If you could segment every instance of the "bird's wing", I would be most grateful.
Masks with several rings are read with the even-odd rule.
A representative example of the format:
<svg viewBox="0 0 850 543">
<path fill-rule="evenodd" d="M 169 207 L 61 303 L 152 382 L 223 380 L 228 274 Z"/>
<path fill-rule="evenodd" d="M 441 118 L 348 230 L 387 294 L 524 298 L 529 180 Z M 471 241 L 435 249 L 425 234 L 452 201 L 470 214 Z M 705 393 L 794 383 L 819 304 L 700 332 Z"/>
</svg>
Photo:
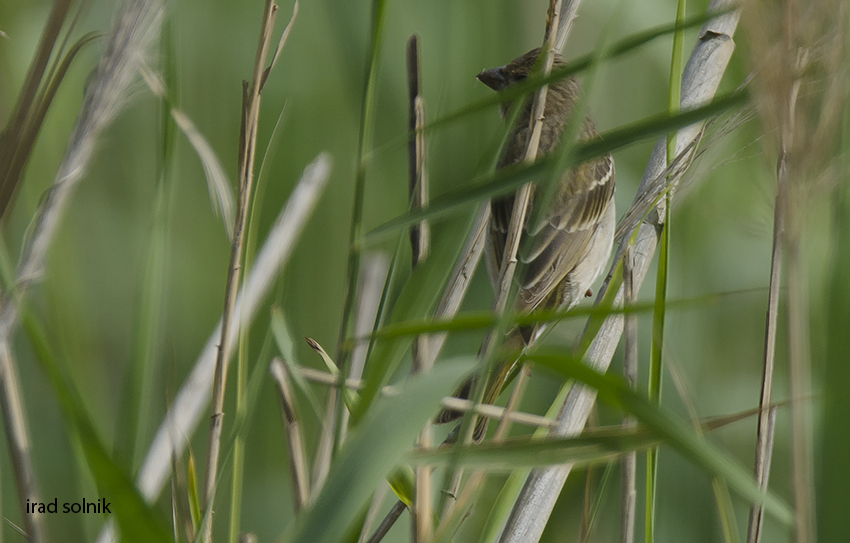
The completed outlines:
<svg viewBox="0 0 850 543">
<path fill-rule="evenodd" d="M 610 204 L 614 189 L 614 164 L 611 155 L 606 155 L 582 164 L 564 174 L 567 178 L 563 189 L 558 191 L 553 202 L 534 201 L 533 205 L 543 205 L 548 211 L 542 228 L 532 234 L 527 224 L 522 245 L 526 251 L 521 260 L 526 266 L 517 310 L 534 310 L 559 287 L 563 280 L 583 259 L 596 230 Z M 492 273 L 499 268 L 513 205 L 513 195 L 493 202 L 491 207 L 490 236 L 488 269 Z M 554 304 L 559 305 L 562 300 L 556 300 Z"/>
</svg>

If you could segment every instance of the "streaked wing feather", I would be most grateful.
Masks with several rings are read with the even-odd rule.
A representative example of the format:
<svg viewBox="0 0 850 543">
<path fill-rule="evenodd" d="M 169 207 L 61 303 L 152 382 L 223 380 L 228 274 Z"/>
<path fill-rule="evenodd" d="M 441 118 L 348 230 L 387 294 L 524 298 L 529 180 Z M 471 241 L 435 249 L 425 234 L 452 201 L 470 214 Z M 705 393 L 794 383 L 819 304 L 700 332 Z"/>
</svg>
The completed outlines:
<svg viewBox="0 0 850 543">
<path fill-rule="evenodd" d="M 529 310 L 538 306 L 552 293 L 563 279 L 578 263 L 585 253 L 597 227 L 613 195 L 613 160 L 609 155 L 583 164 L 565 174 L 572 176 L 567 189 L 556 197 L 561 200 L 547 207 L 553 211 L 549 216 L 544 227 L 530 240 L 531 248 L 522 260 L 527 266 L 524 278 L 520 309 Z"/>
</svg>

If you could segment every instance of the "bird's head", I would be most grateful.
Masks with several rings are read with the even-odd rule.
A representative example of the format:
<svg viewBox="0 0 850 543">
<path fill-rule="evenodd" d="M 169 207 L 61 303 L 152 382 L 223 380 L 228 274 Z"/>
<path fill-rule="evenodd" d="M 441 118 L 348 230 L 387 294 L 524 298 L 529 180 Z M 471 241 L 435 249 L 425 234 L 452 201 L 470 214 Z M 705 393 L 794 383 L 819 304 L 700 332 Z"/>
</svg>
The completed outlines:
<svg viewBox="0 0 850 543">
<path fill-rule="evenodd" d="M 527 78 L 534 69 L 541 55 L 541 48 L 536 48 L 506 64 L 506 65 L 482 71 L 477 75 L 477 79 L 495 91 L 500 91 Z M 561 57 L 556 52 L 554 67 L 562 66 L 564 63 Z"/>
</svg>

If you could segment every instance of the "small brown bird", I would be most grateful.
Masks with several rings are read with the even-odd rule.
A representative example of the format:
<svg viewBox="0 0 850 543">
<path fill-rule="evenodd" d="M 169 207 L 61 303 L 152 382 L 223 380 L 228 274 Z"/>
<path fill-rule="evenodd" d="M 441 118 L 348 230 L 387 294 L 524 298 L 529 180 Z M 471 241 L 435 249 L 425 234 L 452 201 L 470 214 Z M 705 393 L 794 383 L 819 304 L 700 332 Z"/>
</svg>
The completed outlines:
<svg viewBox="0 0 850 543">
<path fill-rule="evenodd" d="M 539 308 L 570 309 L 589 293 L 592 283 L 602 271 L 610 255 L 615 227 L 614 180 L 614 161 L 609 154 L 590 160 L 564 172 L 550 202 L 537 201 L 533 191 L 527 218 L 534 206 L 543 206 L 541 225 L 536 228 L 526 220 L 518 256 L 524 267 L 515 310 L 524 314 Z M 548 86 L 538 156 L 548 154 L 556 148 L 581 93 L 580 83 L 573 77 L 568 77 Z M 500 269 L 513 208 L 515 194 L 492 201 L 485 258 L 489 276 L 494 289 L 498 289 Z M 540 57 L 541 51 L 538 47 L 504 66 L 482 71 L 476 78 L 492 89 L 499 92 L 528 77 Z M 528 144 L 532 102 L 527 99 L 498 164 L 502 168 L 521 162 L 524 158 Z M 504 387 L 516 361 L 505 361 L 496 364 L 489 376 L 483 398 L 483 403 L 494 403 Z M 518 350 L 532 343 L 539 327 L 529 326 L 512 329 L 504 340 L 507 350 Z M 578 132 L 579 140 L 592 140 L 599 136 L 592 118 L 588 115 L 582 122 Z M 458 411 L 443 410 L 436 419 L 437 423 L 449 422 L 462 416 Z M 470 379 L 459 388 L 455 396 L 468 399 L 475 380 Z M 486 431 L 487 419 L 482 417 L 476 424 L 474 438 L 480 442 Z M 563 59 L 555 54 L 554 68 L 565 65 Z M 511 104 L 502 104 L 503 116 Z"/>
</svg>

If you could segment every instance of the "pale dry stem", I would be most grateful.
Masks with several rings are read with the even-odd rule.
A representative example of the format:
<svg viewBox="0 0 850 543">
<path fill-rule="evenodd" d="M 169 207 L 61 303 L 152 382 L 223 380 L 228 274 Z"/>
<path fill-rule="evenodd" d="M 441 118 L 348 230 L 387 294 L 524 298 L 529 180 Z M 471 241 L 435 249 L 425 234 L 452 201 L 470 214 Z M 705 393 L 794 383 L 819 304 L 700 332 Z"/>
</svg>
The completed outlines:
<svg viewBox="0 0 850 543">
<path fill-rule="evenodd" d="M 240 135 L 237 208 L 225 289 L 225 301 L 222 316 L 222 325 L 216 360 L 212 396 L 213 405 L 210 424 L 205 475 L 204 508 L 211 510 L 215 493 L 223 423 L 223 411 L 227 372 L 230 337 L 228 333 L 236 304 L 240 280 L 244 238 L 253 185 L 253 172 L 263 76 L 275 20 L 277 7 L 273 0 L 267 0 L 264 11 L 259 40 L 250 87 L 243 82 L 243 105 Z M 210 543 L 212 539 L 212 520 L 206 524 L 204 542 Z"/>
<path fill-rule="evenodd" d="M 310 492 L 307 462 L 303 444 L 303 439 L 299 419 L 294 400 L 287 367 L 280 358 L 275 358 L 270 365 L 270 372 L 277 385 L 284 423 L 287 436 L 287 444 L 289 451 L 290 470 L 292 477 L 292 488 L 296 514 L 310 502 Z"/>
<path fill-rule="evenodd" d="M 515 195 L 511 218 L 507 233 L 504 251 L 500 265 L 499 284 L 493 304 L 493 310 L 496 315 L 502 315 L 506 309 L 517 264 L 517 253 L 524 228 L 532 189 L 531 184 L 526 184 L 519 189 Z M 437 538 L 460 523 L 455 521 L 457 515 L 462 514 L 484 480 L 484 472 L 479 470 L 472 473 L 458 496 L 453 487 L 444 504 L 442 520 L 437 532 Z M 541 75 L 548 76 L 554 64 L 557 36 L 560 26 L 560 15 L 562 7 L 562 0 L 550 0 L 542 49 L 544 57 Z M 529 121 L 529 140 L 524 159 L 525 162 L 533 162 L 537 157 L 540 139 L 543 127 L 544 115 L 548 86 L 544 85 L 535 94 L 532 105 L 532 111 Z M 482 352 L 485 360 L 490 360 L 499 342 L 498 334 L 490 333 L 485 338 Z M 476 424 L 469 424 L 465 434 L 458 439 L 458 443 L 470 443 Z M 460 482 L 462 470 L 457 468 L 452 477 L 453 486 L 457 486 Z M 498 440 L 507 432 L 508 416 L 500 425 Z M 507 412 L 512 410 L 524 387 L 519 388 Z"/>
<path fill-rule="evenodd" d="M 425 166 L 425 134 L 423 128 L 425 122 L 424 103 L 421 93 L 421 68 L 419 54 L 418 37 L 414 34 L 409 38 L 406 51 L 409 107 L 409 128 L 411 135 L 408 148 L 409 176 L 409 195 L 412 210 L 421 209 L 427 207 L 429 196 L 428 175 Z M 413 513 L 412 534 L 414 543 L 424 543 L 430 541 L 433 531 L 431 500 L 432 486 L 432 477 L 431 468 L 427 466 L 419 466 L 416 470 L 416 477 Z M 430 251 L 430 229 L 428 221 L 423 221 L 411 227 L 410 234 L 412 253 L 412 268 L 419 266 L 427 257 Z M 427 336 L 419 336 L 414 339 L 412 350 L 412 373 L 427 373 L 431 367 L 431 360 L 428 354 L 429 341 Z M 430 420 L 425 425 L 418 439 L 417 446 L 426 449 L 432 447 L 432 434 Z"/>
<path fill-rule="evenodd" d="M 701 30 L 697 45 L 692 53 L 684 72 L 682 87 L 681 111 L 687 110 L 710 101 L 714 94 L 734 49 L 732 37 L 738 22 L 738 12 L 732 12 L 710 21 Z M 539 539 L 572 466 L 566 465 L 535 470 L 529 475 L 499 540 L 502 543 L 534 543 Z M 595 391 L 584 386 L 574 386 L 561 409 L 554 435 L 566 436 L 579 434 L 595 401 Z M 598 371 L 606 371 L 622 334 L 624 319 L 622 315 L 611 315 L 606 319 L 585 355 L 588 364 Z M 657 244 L 661 217 L 656 213 L 651 213 L 647 221 L 641 224 L 634 247 L 634 280 L 635 290 L 640 287 Z M 647 187 L 666 167 L 666 137 L 662 137 L 655 146 L 636 198 L 640 197 Z M 680 129 L 677 145 L 677 155 L 688 148 L 701 132 L 701 124 Z M 708 11 L 718 11 L 730 6 L 729 0 L 713 0 Z M 615 298 L 614 307 L 621 307 L 624 299 L 622 285 Z M 606 295 L 607 281 L 597 296 L 597 301 Z M 626 235 L 624 245 L 631 236 Z"/>
</svg>

